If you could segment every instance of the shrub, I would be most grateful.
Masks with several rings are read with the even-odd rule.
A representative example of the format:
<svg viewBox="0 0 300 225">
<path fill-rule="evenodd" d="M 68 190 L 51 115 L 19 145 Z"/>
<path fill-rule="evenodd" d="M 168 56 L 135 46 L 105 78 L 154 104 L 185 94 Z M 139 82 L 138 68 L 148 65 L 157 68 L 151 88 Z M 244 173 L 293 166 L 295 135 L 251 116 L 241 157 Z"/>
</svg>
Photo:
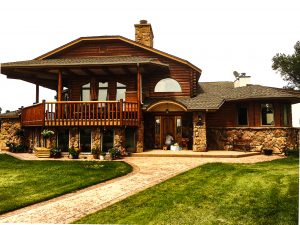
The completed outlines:
<svg viewBox="0 0 300 225">
<path fill-rule="evenodd" d="M 293 149 L 285 149 L 284 154 L 286 156 L 290 156 L 299 157 L 299 149 L 295 148 Z"/>
<path fill-rule="evenodd" d="M 11 152 L 16 153 L 22 153 L 27 152 L 27 146 L 23 144 L 16 145 L 12 143 L 11 143 L 9 147 Z"/>
<path fill-rule="evenodd" d="M 109 148 L 109 153 L 111 157 L 112 160 L 116 159 L 121 158 L 121 153 L 119 149 L 115 148 L 111 148 L 110 150 Z"/>
<path fill-rule="evenodd" d="M 79 158 L 80 150 L 78 148 L 74 148 L 74 147 L 73 145 L 70 149 L 69 147 L 69 153 L 72 157 L 74 159 L 78 159 Z"/>
<path fill-rule="evenodd" d="M 59 148 L 55 148 L 51 149 L 51 153 L 50 151 L 51 157 L 57 158 L 60 158 L 61 156 L 61 149 Z"/>
</svg>

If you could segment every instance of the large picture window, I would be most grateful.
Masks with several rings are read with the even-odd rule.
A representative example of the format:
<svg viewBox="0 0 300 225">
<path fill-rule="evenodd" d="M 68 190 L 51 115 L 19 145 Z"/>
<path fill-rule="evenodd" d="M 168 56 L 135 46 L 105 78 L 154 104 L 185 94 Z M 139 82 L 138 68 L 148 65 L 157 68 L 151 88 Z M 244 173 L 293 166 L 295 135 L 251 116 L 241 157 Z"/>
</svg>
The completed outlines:
<svg viewBox="0 0 300 225">
<path fill-rule="evenodd" d="M 261 104 L 261 121 L 262 125 L 274 125 L 274 111 L 273 104 Z"/>
<path fill-rule="evenodd" d="M 175 80 L 170 78 L 166 78 L 161 80 L 155 85 L 154 92 L 182 92 L 182 90 L 180 84 Z"/>
<path fill-rule="evenodd" d="M 244 126 L 248 125 L 248 108 L 245 106 L 238 106 L 237 112 L 238 120 L 238 125 Z"/>
<path fill-rule="evenodd" d="M 91 152 L 91 129 L 80 129 L 80 148 L 81 152 Z"/>
</svg>

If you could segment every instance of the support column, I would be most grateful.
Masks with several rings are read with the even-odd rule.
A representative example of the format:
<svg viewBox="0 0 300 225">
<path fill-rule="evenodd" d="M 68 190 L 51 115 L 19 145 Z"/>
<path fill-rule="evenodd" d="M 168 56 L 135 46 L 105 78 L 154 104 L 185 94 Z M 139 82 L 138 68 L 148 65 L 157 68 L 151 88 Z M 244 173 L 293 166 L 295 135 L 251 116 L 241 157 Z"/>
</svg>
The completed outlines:
<svg viewBox="0 0 300 225">
<path fill-rule="evenodd" d="M 118 127 L 114 129 L 114 148 L 115 148 L 121 151 L 122 154 L 125 155 L 125 150 L 124 146 L 125 142 L 125 129 L 121 127 Z"/>
<path fill-rule="evenodd" d="M 60 102 L 62 98 L 62 73 L 60 69 L 58 72 L 58 80 L 57 95 L 57 101 Z"/>
<path fill-rule="evenodd" d="M 71 128 L 69 132 L 69 148 L 73 147 L 75 148 L 79 148 L 79 129 L 77 128 Z"/>
<path fill-rule="evenodd" d="M 35 103 L 38 104 L 39 102 L 39 84 L 36 84 L 36 99 Z"/>
<path fill-rule="evenodd" d="M 92 131 L 92 143 L 91 148 L 94 149 L 92 148 L 96 148 L 100 149 L 101 147 L 101 133 L 100 128 L 93 128 Z"/>
<path fill-rule="evenodd" d="M 205 112 L 194 112 L 193 115 L 193 151 L 197 152 L 201 152 L 206 151 L 207 147 L 206 130 L 206 116 Z"/>
<path fill-rule="evenodd" d="M 144 125 L 143 120 L 140 124 L 140 125 L 137 129 L 137 136 L 136 151 L 137 153 L 142 152 L 143 152 L 144 148 Z"/>
<path fill-rule="evenodd" d="M 140 67 L 138 63 L 137 66 L 137 94 L 138 110 L 138 123 L 140 126 L 141 120 L 141 78 Z"/>
</svg>

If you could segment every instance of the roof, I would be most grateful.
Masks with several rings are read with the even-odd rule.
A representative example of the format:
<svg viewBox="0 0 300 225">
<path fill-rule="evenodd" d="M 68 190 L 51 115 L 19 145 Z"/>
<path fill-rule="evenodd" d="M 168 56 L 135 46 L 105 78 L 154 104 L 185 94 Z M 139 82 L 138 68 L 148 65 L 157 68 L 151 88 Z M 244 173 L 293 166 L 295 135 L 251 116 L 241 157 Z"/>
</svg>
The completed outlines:
<svg viewBox="0 0 300 225">
<path fill-rule="evenodd" d="M 70 42 L 51 51 L 40 56 L 34 59 L 39 60 L 43 60 L 55 54 L 64 50 L 81 42 L 86 41 L 91 41 L 112 40 L 119 40 L 130 44 L 144 49 L 151 52 L 161 55 L 186 65 L 192 68 L 201 74 L 202 70 L 194 65 L 188 61 L 178 57 L 162 51 L 147 46 L 137 42 L 129 39 L 122 36 L 92 36 L 88 37 L 81 37 Z"/>
<path fill-rule="evenodd" d="M 73 58 L 52 59 L 34 60 L 21 61 L 5 63 L 1 64 L 1 68 L 29 68 L 46 67 L 44 66 L 51 67 L 57 67 L 78 66 L 97 66 L 106 65 L 104 66 L 113 65 L 126 65 L 133 64 L 131 65 L 142 64 L 153 64 L 165 67 L 168 67 L 168 65 L 161 62 L 154 58 L 150 58 L 131 56 L 105 56 L 101 57 L 95 57 Z"/>
<path fill-rule="evenodd" d="M 222 106 L 224 102 L 229 101 L 251 100 L 268 99 L 288 99 L 293 101 L 291 102 L 300 102 L 300 91 L 293 91 L 285 89 L 270 87 L 263 86 L 259 85 L 246 85 L 248 86 L 234 88 L 234 82 L 200 82 L 199 85 L 199 92 L 197 96 L 193 98 L 172 98 L 172 100 L 179 102 L 186 106 L 188 110 L 217 110 Z M 144 108 L 150 105 L 155 101 L 159 101 L 161 99 L 146 99 Z"/>
<path fill-rule="evenodd" d="M 0 119 L 10 119 L 19 118 L 20 110 L 17 110 L 13 111 L 9 111 L 5 113 L 0 114 Z"/>
</svg>

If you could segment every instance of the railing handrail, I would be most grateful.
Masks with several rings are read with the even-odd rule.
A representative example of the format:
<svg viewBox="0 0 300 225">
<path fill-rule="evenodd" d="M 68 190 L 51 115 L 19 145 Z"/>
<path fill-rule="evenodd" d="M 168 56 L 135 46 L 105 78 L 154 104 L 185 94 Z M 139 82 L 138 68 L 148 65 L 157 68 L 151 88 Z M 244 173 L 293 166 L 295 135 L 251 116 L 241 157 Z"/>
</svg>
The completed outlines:
<svg viewBox="0 0 300 225">
<path fill-rule="evenodd" d="M 31 106 L 24 107 L 20 110 L 22 110 L 30 108 L 39 106 L 43 104 L 44 103 L 36 103 L 38 104 L 29 105 Z"/>
<path fill-rule="evenodd" d="M 109 101 L 62 101 L 58 102 L 56 101 L 52 102 L 54 101 L 50 102 L 44 102 L 47 104 L 58 104 L 73 103 L 77 104 L 86 103 L 117 103 L 121 101 L 115 101 L 111 100 Z M 123 101 L 123 103 L 138 103 L 135 101 Z M 41 103 L 40 103 L 38 104 L 43 104 Z"/>
</svg>

